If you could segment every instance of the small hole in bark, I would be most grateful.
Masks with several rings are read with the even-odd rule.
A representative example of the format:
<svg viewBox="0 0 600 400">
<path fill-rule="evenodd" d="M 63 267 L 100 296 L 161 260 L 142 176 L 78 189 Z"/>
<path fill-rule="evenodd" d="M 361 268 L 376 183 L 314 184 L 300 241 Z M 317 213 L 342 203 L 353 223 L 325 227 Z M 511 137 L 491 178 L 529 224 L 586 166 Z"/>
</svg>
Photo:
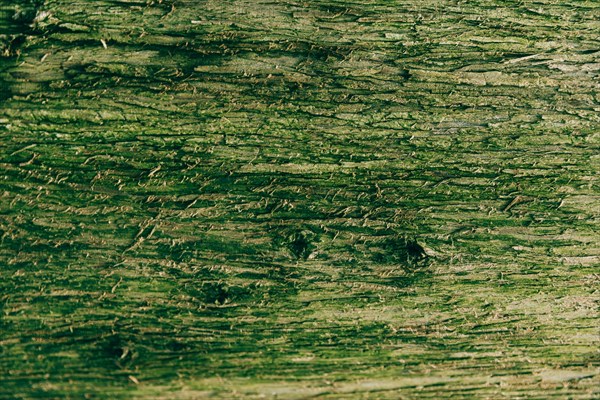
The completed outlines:
<svg viewBox="0 0 600 400">
<path fill-rule="evenodd" d="M 399 72 L 399 76 L 405 80 L 408 80 L 412 75 L 408 69 L 403 69 Z"/>
<path fill-rule="evenodd" d="M 422 245 L 412 238 L 394 236 L 394 237 L 387 238 L 378 244 L 378 248 L 373 257 L 373 260 L 380 263 L 400 263 L 404 269 L 411 270 L 427 265 L 426 264 L 428 257 Z"/>
<path fill-rule="evenodd" d="M 315 234 L 307 230 L 294 233 L 288 237 L 288 247 L 292 254 L 298 259 L 302 259 L 306 260 L 310 254 L 311 254 L 315 247 L 312 243 L 312 240 Z"/>
<path fill-rule="evenodd" d="M 228 288 L 224 284 L 220 283 L 207 283 L 202 284 L 202 292 L 204 296 L 204 302 L 207 304 L 214 304 L 223 305 L 227 301 L 229 297 Z"/>
</svg>

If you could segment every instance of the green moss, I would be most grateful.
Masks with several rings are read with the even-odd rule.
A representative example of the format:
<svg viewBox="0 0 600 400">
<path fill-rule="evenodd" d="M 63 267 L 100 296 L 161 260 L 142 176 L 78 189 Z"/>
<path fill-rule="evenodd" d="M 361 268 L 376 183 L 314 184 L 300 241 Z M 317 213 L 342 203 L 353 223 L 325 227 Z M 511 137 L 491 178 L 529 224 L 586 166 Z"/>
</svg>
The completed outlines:
<svg viewBox="0 0 600 400">
<path fill-rule="evenodd" d="M 0 397 L 11 398 L 389 398 L 593 398 L 599 378 L 595 356 L 597 338 L 598 186 L 596 178 L 598 146 L 596 4 L 592 1 L 562 2 L 540 1 L 428 1 L 345 3 L 321 0 L 301 4 L 290 2 L 95 1 L 93 5 L 63 0 L 0 2 L 0 279 Z"/>
</svg>

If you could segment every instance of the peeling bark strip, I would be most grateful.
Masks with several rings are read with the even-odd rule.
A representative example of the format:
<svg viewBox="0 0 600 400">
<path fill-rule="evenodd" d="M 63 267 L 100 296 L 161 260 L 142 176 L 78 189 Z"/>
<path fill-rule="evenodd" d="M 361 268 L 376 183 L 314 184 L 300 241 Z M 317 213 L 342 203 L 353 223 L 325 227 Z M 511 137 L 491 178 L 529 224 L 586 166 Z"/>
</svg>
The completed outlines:
<svg viewBox="0 0 600 400">
<path fill-rule="evenodd" d="M 595 1 L 428 0 L 348 2 L 316 1 L 16 1 L 0 0 L 0 172 L 0 398 L 310 398 L 598 398 L 600 383 L 598 292 L 600 256 L 599 132 L 600 4 Z"/>
</svg>

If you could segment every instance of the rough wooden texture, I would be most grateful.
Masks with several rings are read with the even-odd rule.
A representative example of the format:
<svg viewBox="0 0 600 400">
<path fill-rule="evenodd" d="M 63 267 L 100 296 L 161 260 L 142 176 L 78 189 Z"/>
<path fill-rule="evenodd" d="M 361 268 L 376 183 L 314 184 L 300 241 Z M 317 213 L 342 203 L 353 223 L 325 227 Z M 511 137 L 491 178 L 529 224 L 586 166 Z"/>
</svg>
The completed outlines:
<svg viewBox="0 0 600 400">
<path fill-rule="evenodd" d="M 5 398 L 287 398 L 467 398 L 588 399 L 600 397 L 599 319 L 600 117 L 600 3 L 594 0 L 454 0 L 360 1 L 68 0 L 22 1 L 0 0 L 0 138 L 0 397 Z"/>
</svg>

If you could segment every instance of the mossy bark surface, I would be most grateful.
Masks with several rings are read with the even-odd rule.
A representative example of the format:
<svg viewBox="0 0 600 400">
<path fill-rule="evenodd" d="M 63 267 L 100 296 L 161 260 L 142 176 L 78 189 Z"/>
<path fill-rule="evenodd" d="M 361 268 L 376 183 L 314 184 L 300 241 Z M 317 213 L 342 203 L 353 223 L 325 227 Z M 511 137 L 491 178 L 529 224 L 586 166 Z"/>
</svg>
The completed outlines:
<svg viewBox="0 0 600 400">
<path fill-rule="evenodd" d="M 509 0 L 305 1 L 78 0 L 0 1 L 0 398 L 369 398 L 490 398 L 591 399 L 600 396 L 599 319 L 600 211 L 600 4 L 596 1 Z"/>
</svg>

